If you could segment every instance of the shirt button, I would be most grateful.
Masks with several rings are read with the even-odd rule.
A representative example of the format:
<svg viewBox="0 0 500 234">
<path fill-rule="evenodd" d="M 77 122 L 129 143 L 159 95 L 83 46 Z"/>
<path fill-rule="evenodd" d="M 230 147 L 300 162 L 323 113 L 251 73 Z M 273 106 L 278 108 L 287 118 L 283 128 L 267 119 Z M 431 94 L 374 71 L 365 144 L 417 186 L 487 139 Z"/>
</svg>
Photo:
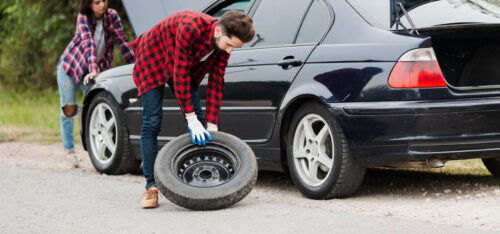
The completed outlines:
<svg viewBox="0 0 500 234">
<path fill-rule="evenodd" d="M 148 90 L 150 87 L 150 85 L 147 85 Z"/>
</svg>

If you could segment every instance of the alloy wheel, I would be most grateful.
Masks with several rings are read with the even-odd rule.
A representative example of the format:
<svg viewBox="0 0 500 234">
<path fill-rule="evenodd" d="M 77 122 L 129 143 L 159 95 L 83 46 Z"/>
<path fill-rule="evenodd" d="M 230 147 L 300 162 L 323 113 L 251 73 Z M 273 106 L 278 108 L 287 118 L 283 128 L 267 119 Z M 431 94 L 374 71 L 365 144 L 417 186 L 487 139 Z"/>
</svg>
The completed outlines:
<svg viewBox="0 0 500 234">
<path fill-rule="evenodd" d="M 116 119 L 109 105 L 105 103 L 100 103 L 94 108 L 91 116 L 89 128 L 90 142 L 91 149 L 95 158 L 98 162 L 102 164 L 106 164 L 110 162 L 115 155 L 116 150 L 117 146 L 117 134 Z"/>
<path fill-rule="evenodd" d="M 293 160 L 299 176 L 304 183 L 310 186 L 315 187 L 322 185 L 326 180 L 331 172 L 333 167 L 334 157 L 334 148 L 332 132 L 326 121 L 320 116 L 316 114 L 308 114 L 301 119 L 295 131 L 293 142 Z"/>
</svg>

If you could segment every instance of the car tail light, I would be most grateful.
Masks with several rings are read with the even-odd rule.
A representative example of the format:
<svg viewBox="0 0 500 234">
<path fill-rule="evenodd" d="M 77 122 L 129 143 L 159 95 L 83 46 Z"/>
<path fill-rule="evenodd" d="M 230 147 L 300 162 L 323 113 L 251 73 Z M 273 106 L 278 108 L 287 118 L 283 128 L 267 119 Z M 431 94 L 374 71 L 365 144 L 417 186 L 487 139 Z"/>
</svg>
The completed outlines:
<svg viewBox="0 0 500 234">
<path fill-rule="evenodd" d="M 397 62 L 392 71 L 388 81 L 389 86 L 393 88 L 418 88 L 441 87 L 445 87 L 447 86 L 443 75 L 434 52 L 432 48 L 421 48 L 419 49 L 411 50 L 404 54 Z"/>
</svg>

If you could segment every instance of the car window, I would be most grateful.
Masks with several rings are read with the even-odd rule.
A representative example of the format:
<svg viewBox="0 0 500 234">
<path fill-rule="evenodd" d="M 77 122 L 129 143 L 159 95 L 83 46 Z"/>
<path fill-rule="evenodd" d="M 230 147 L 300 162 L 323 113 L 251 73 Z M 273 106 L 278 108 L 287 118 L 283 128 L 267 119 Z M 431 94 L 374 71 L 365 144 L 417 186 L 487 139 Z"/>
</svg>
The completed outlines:
<svg viewBox="0 0 500 234">
<path fill-rule="evenodd" d="M 246 12 L 247 7 L 249 6 L 250 0 L 240 0 L 242 1 L 237 1 L 229 5 L 222 8 L 223 9 L 218 10 L 214 13 L 211 15 L 218 19 L 225 13 L 228 11 L 233 10 L 241 11 L 242 12 Z"/>
<path fill-rule="evenodd" d="M 315 0 L 309 10 L 303 22 L 300 30 L 296 40 L 296 44 L 303 43 L 314 43 L 319 42 L 322 36 L 327 30 L 330 25 L 330 20 L 328 10 L 325 5 L 318 0 Z"/>
<path fill-rule="evenodd" d="M 311 1 L 297 0 L 262 0 L 258 6 L 252 18 L 256 32 L 256 35 L 252 41 L 244 45 L 244 47 L 255 47 L 292 44 L 294 40 L 303 17 L 307 10 Z"/>
</svg>

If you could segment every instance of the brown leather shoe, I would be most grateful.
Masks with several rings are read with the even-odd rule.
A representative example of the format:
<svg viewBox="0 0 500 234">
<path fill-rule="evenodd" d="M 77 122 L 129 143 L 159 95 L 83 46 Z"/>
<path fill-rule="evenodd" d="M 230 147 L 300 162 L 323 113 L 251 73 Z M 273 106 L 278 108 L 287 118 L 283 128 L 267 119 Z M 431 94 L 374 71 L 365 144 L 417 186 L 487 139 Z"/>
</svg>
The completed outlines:
<svg viewBox="0 0 500 234">
<path fill-rule="evenodd" d="M 158 207 L 158 190 L 156 187 L 152 187 L 145 191 L 144 197 L 141 201 L 141 208 L 154 208 Z"/>
</svg>

